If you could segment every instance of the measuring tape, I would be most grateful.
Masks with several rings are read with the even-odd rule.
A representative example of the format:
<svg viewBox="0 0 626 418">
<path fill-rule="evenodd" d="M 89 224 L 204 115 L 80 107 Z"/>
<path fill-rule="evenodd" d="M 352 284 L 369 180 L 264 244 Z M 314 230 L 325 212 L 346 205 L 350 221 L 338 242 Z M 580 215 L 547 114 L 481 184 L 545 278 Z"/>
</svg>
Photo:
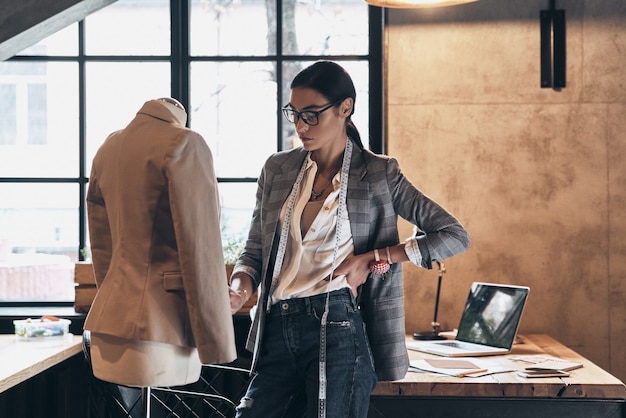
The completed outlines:
<svg viewBox="0 0 626 418">
<path fill-rule="evenodd" d="M 306 170 L 306 164 L 310 151 L 302 165 L 290 194 L 281 232 L 271 284 L 266 307 L 268 313 L 271 308 L 271 297 L 279 283 L 279 277 L 286 249 L 291 219 L 295 205 L 296 198 Z M 328 287 L 330 290 L 330 284 L 335 267 L 341 234 L 341 221 L 347 208 L 346 201 L 349 170 L 353 146 L 351 139 L 347 139 L 346 146 L 344 152 L 341 171 L 338 214 L 337 219 L 334 250 Z M 326 295 L 325 309 L 321 319 L 320 334 L 319 375 L 318 418 L 326 418 L 326 391 L 327 387 L 326 372 L 326 329 L 329 306 L 329 290 Z"/>
<path fill-rule="evenodd" d="M 271 297 L 279 283 L 278 277 L 279 277 L 283 262 L 286 249 L 287 240 L 289 232 L 291 219 L 295 205 L 296 198 L 306 169 L 307 161 L 311 153 L 310 151 L 306 157 L 299 172 L 289 197 L 289 199 L 282 227 L 273 273 L 266 306 L 266 312 L 269 313 L 271 308 Z"/>
</svg>

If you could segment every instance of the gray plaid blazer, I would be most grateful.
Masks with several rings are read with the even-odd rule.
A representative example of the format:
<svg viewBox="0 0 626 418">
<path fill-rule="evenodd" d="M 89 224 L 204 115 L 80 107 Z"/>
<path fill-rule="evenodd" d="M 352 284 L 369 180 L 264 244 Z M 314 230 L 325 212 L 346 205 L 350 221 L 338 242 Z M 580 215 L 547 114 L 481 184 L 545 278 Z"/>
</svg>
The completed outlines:
<svg viewBox="0 0 626 418">
<path fill-rule="evenodd" d="M 359 254 L 399 243 L 398 215 L 415 225 L 423 235 L 418 236 L 418 245 L 423 258 L 421 267 L 431 269 L 433 260 L 440 261 L 467 250 L 469 246 L 469 235 L 460 223 L 443 208 L 419 191 L 402 173 L 396 159 L 378 154 L 354 146 L 352 155 L 348 181 L 347 206 L 355 254 Z M 243 254 L 235 265 L 234 272 L 243 271 L 251 275 L 259 293 L 257 308 L 246 346 L 253 354 L 252 371 L 256 366 L 264 326 L 269 287 L 280 234 L 278 227 L 279 214 L 292 188 L 307 151 L 300 147 L 272 155 L 266 162 L 259 177 L 257 195 L 248 239 Z M 383 278 L 369 278 L 359 291 L 358 302 L 366 327 L 379 381 L 397 380 L 404 377 L 408 369 L 409 362 L 405 341 L 405 329 L 402 266 L 397 262 Z"/>
</svg>

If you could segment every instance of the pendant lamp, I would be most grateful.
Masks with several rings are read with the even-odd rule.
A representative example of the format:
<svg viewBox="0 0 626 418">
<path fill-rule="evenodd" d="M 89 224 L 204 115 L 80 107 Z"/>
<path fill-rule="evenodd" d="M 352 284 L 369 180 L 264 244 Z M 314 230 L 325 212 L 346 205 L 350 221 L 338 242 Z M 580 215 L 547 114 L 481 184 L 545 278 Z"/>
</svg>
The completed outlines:
<svg viewBox="0 0 626 418">
<path fill-rule="evenodd" d="M 381 7 L 394 8 L 418 8 L 441 7 L 474 2 L 478 0 L 365 0 L 369 5 Z"/>
</svg>

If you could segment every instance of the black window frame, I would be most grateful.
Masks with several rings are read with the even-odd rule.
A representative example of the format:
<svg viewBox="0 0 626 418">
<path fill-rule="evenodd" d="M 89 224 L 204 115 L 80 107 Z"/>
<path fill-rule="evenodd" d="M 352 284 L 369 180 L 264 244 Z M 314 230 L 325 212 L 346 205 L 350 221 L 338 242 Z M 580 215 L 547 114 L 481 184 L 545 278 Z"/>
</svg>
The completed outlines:
<svg viewBox="0 0 626 418">
<path fill-rule="evenodd" d="M 78 22 L 78 52 L 76 56 L 18 55 L 6 60 L 13 62 L 76 62 L 78 66 L 79 132 L 79 172 L 77 177 L 0 177 L 0 183 L 27 184 L 39 183 L 50 184 L 78 184 L 78 221 L 79 247 L 77 251 L 79 261 L 85 261 L 85 254 L 83 250 L 87 245 L 86 191 L 89 180 L 87 170 L 86 135 L 86 96 L 85 67 L 88 62 L 156 62 L 169 61 L 171 66 L 171 96 L 178 98 L 185 107 L 189 109 L 190 99 L 190 66 L 192 62 L 208 61 L 219 62 L 273 61 L 277 64 L 278 100 L 280 104 L 281 91 L 289 86 L 282 86 L 281 64 L 286 61 L 311 61 L 319 59 L 327 59 L 340 61 L 367 61 L 369 66 L 369 148 L 376 153 L 386 153 L 384 125 L 385 116 L 384 107 L 384 40 L 385 12 L 383 8 L 368 6 L 369 44 L 368 53 L 364 55 L 282 55 L 281 50 L 282 38 L 281 31 L 277 30 L 277 54 L 261 56 L 229 56 L 191 57 L 190 52 L 190 32 L 189 28 L 191 0 L 184 1 L 170 0 L 171 46 L 170 56 L 102 56 L 85 54 L 85 21 Z M 24 307 L 73 307 L 73 301 L 0 301 L 0 308 L 8 308 L 19 316 L 25 316 L 26 312 L 19 310 Z M 243 183 L 256 182 L 258 178 L 246 177 L 218 177 L 219 183 Z M 282 148 L 281 127 L 282 111 L 278 105 L 276 119 L 278 126 L 277 151 Z M 282 12 L 282 1 L 277 0 L 277 26 L 281 28 Z"/>
</svg>

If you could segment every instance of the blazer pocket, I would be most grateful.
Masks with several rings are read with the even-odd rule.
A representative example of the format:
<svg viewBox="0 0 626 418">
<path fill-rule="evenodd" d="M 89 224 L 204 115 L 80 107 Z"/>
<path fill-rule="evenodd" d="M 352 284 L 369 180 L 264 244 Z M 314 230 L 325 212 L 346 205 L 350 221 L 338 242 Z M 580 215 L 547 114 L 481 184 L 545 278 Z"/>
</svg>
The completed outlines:
<svg viewBox="0 0 626 418">
<path fill-rule="evenodd" d="M 182 276 L 180 272 L 163 272 L 163 289 L 166 291 L 171 291 L 184 290 L 184 284 Z"/>
</svg>

